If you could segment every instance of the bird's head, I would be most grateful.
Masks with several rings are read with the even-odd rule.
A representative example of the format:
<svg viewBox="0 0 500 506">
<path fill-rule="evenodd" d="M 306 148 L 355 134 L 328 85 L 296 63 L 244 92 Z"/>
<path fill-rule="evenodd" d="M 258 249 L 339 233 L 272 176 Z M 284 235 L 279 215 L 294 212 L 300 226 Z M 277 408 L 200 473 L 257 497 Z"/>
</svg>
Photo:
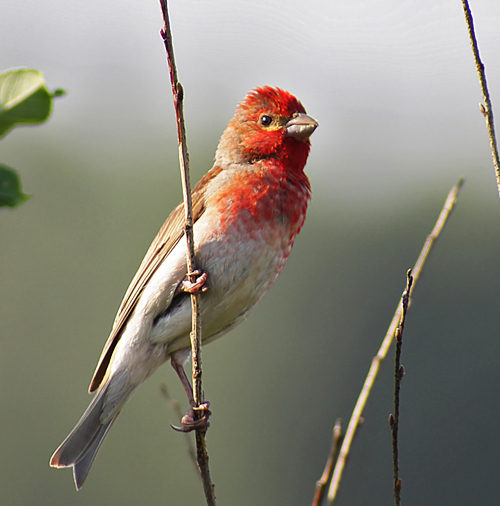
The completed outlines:
<svg viewBox="0 0 500 506">
<path fill-rule="evenodd" d="M 233 118 L 222 136 L 216 157 L 216 162 L 237 163 L 246 162 L 254 163 L 261 160 L 269 159 L 281 161 L 288 165 L 295 166 L 302 170 L 306 161 L 310 146 L 309 138 L 319 124 L 308 115 L 298 99 L 288 92 L 280 89 L 266 86 L 252 90 L 240 104 Z M 217 160 L 223 156 L 226 160 Z"/>
</svg>

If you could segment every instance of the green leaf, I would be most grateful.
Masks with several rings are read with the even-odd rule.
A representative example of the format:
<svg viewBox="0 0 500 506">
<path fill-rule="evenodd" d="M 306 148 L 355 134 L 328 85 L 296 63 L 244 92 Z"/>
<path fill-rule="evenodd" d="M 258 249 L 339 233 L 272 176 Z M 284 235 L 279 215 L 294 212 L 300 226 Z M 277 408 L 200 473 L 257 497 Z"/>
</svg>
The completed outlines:
<svg viewBox="0 0 500 506">
<path fill-rule="evenodd" d="M 23 193 L 21 189 L 20 179 L 16 171 L 0 163 L 0 207 L 10 206 L 11 207 L 15 207 L 25 202 L 32 197 Z"/>
<path fill-rule="evenodd" d="M 53 95 L 48 90 L 42 73 L 31 69 L 11 71 L 0 75 L 0 138 L 4 135 L 16 125 L 21 124 L 27 124 L 40 123 L 46 121 L 50 115 L 54 96 L 59 96 L 65 93 L 63 90 L 56 90 Z"/>
</svg>

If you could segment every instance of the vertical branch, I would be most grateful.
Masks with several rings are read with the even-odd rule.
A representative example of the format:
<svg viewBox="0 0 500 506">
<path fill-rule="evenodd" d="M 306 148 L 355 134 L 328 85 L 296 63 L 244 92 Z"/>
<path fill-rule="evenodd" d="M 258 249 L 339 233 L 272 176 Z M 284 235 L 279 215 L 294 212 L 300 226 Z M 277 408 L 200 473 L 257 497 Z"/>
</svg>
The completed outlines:
<svg viewBox="0 0 500 506">
<path fill-rule="evenodd" d="M 413 278 L 411 274 L 411 269 L 407 273 L 407 284 L 402 296 L 401 307 L 401 318 L 400 323 L 395 333 L 396 344 L 395 357 L 395 366 L 394 379 L 395 383 L 394 402 L 394 414 L 389 415 L 389 421 L 392 433 L 393 459 L 394 489 L 395 505 L 400 506 L 401 502 L 401 479 L 399 475 L 399 460 L 398 437 L 399 423 L 400 401 L 400 392 L 401 384 L 404 374 L 404 368 L 401 364 L 401 358 L 404 328 L 406 315 L 409 304 L 411 288 L 413 283 Z"/>
<path fill-rule="evenodd" d="M 374 358 L 350 419 L 346 432 L 334 470 L 332 479 L 329 490 L 328 497 L 329 504 L 333 505 L 336 497 L 346 462 L 354 436 L 359 425 L 362 414 L 381 365 L 386 356 L 391 344 L 402 315 L 402 305 L 400 301 L 385 337 L 377 354 Z M 412 271 L 413 273 L 413 283 L 417 281 L 426 260 L 435 242 L 439 236 L 455 204 L 459 190 L 463 182 L 462 178 L 450 191 L 445 202 L 437 221 L 431 233 L 427 238 L 425 243 Z"/>
<path fill-rule="evenodd" d="M 462 0 L 463 7 L 471 44 L 478 76 L 483 96 L 484 104 L 480 104 L 480 109 L 485 118 L 493 161 L 496 176 L 498 191 L 500 197 L 500 163 L 495 132 L 493 113 L 492 106 L 486 80 L 485 68 L 480 57 L 474 26 L 472 14 L 469 5 L 468 0 Z"/>
<path fill-rule="evenodd" d="M 167 403 L 175 413 L 177 419 L 182 419 L 183 415 L 180 406 L 179 402 L 175 399 L 171 397 L 166 384 L 160 384 L 160 391 L 162 395 L 165 399 Z M 188 455 L 190 460 L 193 464 L 196 470 L 198 468 L 196 454 L 194 446 L 190 437 L 189 433 L 184 433 Z"/>
<path fill-rule="evenodd" d="M 337 418 L 333 431 L 333 437 L 330 452 L 323 474 L 316 484 L 316 490 L 312 505 L 313 506 L 321 506 L 326 490 L 327 485 L 331 478 L 333 467 L 337 459 L 338 455 L 343 439 L 343 434 L 341 426 L 341 420 Z"/>
<path fill-rule="evenodd" d="M 184 94 L 182 86 L 178 81 L 167 4 L 167 0 L 160 0 L 164 23 L 161 33 L 167 54 L 173 98 L 176 115 L 179 146 L 179 155 L 185 211 L 185 232 L 187 243 L 187 267 L 189 280 L 195 283 L 195 263 L 192 206 L 189 170 L 189 159 L 188 155 L 183 110 L 183 102 Z M 192 331 L 190 335 L 191 340 L 193 379 L 193 393 L 195 406 L 199 407 L 203 402 L 201 358 L 201 322 L 199 306 L 199 292 L 191 293 L 192 315 Z M 216 506 L 214 488 L 211 481 L 205 435 L 205 431 L 196 430 L 196 457 L 203 483 L 207 506 Z M 195 409 L 195 416 L 200 416 L 200 412 Z"/>
</svg>

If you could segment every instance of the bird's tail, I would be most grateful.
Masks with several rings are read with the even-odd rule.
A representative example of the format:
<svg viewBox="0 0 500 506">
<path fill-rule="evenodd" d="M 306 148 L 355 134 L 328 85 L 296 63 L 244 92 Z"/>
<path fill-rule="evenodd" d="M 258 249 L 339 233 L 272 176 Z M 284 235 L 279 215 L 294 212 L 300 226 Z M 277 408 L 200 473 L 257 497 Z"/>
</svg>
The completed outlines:
<svg viewBox="0 0 500 506">
<path fill-rule="evenodd" d="M 106 435 L 119 414 L 119 409 L 110 417 L 103 418 L 104 405 L 109 386 L 109 382 L 99 390 L 76 426 L 55 452 L 51 458 L 50 465 L 57 468 L 73 466 L 74 478 L 77 489 L 81 488 L 86 479 L 96 455 Z"/>
</svg>

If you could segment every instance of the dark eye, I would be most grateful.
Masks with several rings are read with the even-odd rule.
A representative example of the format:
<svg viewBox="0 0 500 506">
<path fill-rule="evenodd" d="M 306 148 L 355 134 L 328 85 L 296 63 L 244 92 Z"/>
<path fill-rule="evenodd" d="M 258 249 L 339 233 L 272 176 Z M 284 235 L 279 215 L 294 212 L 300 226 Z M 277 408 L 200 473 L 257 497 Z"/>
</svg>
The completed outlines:
<svg viewBox="0 0 500 506">
<path fill-rule="evenodd" d="M 269 126 L 272 122 L 272 117 L 268 115 L 263 115 L 260 119 L 261 124 L 264 126 Z"/>
</svg>

